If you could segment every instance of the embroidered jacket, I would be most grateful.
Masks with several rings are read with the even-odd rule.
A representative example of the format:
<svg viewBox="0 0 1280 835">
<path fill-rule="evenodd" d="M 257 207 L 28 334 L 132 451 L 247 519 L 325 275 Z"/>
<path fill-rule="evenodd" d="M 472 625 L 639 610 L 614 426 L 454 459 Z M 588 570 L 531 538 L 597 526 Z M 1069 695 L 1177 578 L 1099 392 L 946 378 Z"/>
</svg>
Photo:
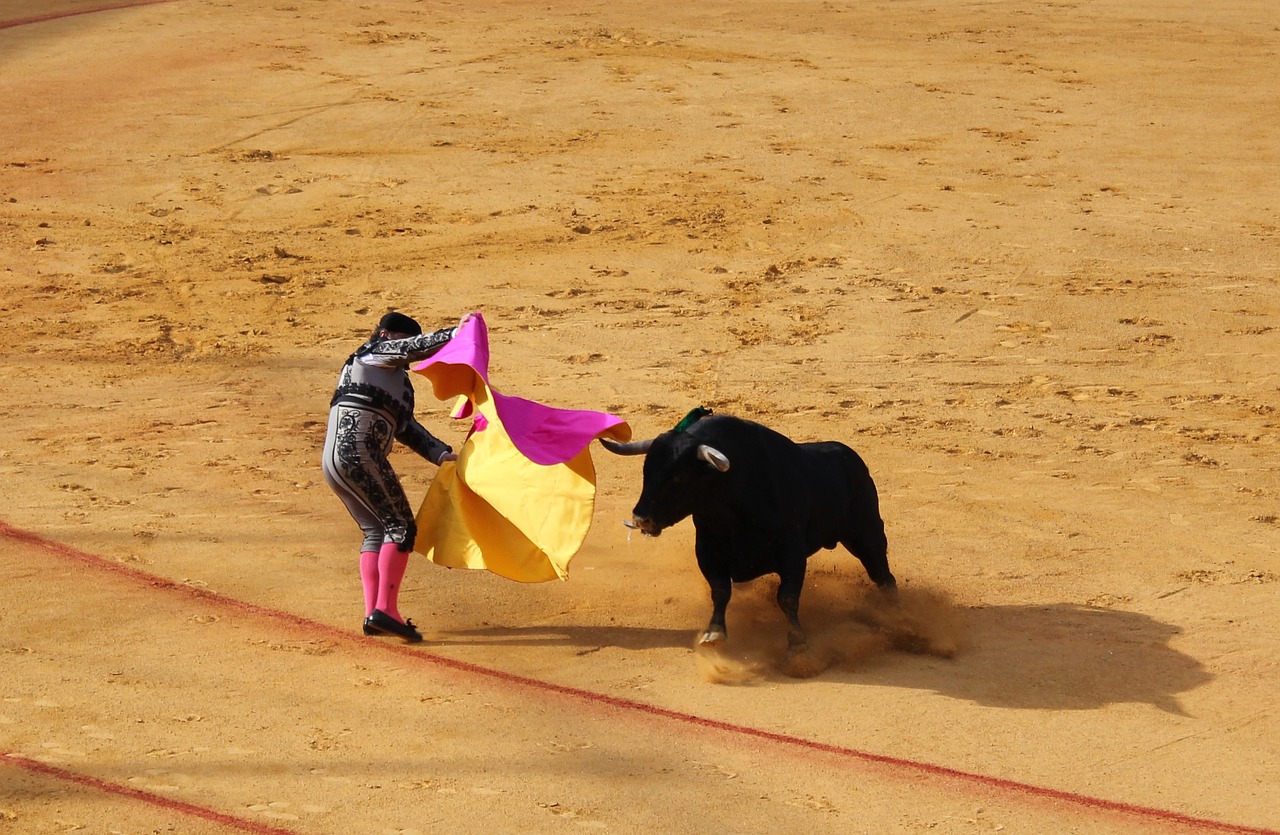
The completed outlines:
<svg viewBox="0 0 1280 835">
<path fill-rule="evenodd" d="M 384 415 L 392 423 L 394 437 L 428 460 L 438 464 L 442 456 L 453 451 L 449 445 L 431 435 L 414 417 L 414 392 L 407 370 L 409 366 L 434 354 L 454 335 L 456 328 L 448 328 L 411 337 L 398 339 L 372 338 L 353 353 L 343 366 L 330 406 L 340 405 L 374 410 Z"/>
</svg>

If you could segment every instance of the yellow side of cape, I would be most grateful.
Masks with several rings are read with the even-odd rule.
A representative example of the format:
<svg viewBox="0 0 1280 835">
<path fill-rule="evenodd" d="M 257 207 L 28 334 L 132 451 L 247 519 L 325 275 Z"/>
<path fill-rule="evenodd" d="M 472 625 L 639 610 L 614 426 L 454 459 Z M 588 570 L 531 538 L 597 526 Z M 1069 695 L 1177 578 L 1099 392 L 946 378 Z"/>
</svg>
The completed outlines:
<svg viewBox="0 0 1280 835">
<path fill-rule="evenodd" d="M 566 463 L 547 466 L 529 461 L 513 444 L 502 425 L 483 382 L 477 378 L 471 404 L 487 424 L 465 441 L 456 463 L 446 462 L 437 474 L 419 510 L 416 549 L 437 564 L 453 568 L 484 569 L 519 582 L 538 582 L 567 578 L 569 562 L 585 540 L 594 510 L 595 472 L 588 448 Z"/>
</svg>

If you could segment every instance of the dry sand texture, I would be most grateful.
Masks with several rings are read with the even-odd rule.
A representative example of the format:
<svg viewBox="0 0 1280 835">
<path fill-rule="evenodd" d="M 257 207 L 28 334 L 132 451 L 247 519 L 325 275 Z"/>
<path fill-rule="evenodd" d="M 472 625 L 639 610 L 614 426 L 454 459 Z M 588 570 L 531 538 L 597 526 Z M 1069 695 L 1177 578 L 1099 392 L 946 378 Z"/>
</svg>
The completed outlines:
<svg viewBox="0 0 1280 835">
<path fill-rule="evenodd" d="M 182 0 L 95 11 L 109 2 L 4 0 L 0 35 L 0 271 L 3 293 L 0 591 L 0 832 L 944 832 L 1254 832 L 1280 829 L 1279 391 L 1280 9 L 1275 2 L 709 0 L 700 3 Z M 358 535 L 317 471 L 327 402 L 338 366 L 380 313 L 394 306 L 438 327 L 481 309 L 490 324 L 495 387 L 557 406 L 611 410 L 653 435 L 699 403 L 767 423 L 797 439 L 840 438 L 861 451 L 879 482 L 907 623 L 886 614 L 847 554 L 818 554 L 801 606 L 818 648 L 803 669 L 785 667 L 783 626 L 766 579 L 737 590 L 723 654 L 693 650 L 709 606 L 686 523 L 651 541 L 621 526 L 639 489 L 638 462 L 599 453 L 596 523 L 566 582 L 533 586 L 411 562 L 402 607 L 428 634 L 418 648 L 359 636 Z M 464 432 L 421 385 L 419 419 L 454 444 Z M 395 460 L 416 502 L 434 468 L 401 451 Z"/>
</svg>

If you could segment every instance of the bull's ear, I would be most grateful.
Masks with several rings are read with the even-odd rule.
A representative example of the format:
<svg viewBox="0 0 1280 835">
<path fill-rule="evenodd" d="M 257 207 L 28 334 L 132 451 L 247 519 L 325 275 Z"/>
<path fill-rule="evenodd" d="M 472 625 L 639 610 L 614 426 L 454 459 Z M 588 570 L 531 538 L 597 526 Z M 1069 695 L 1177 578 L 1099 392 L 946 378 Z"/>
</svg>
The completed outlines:
<svg viewBox="0 0 1280 835">
<path fill-rule="evenodd" d="M 729 470 L 730 466 L 730 461 L 723 453 L 707 445 L 700 445 L 697 450 L 697 457 L 713 466 L 720 472 L 725 472 Z"/>
</svg>

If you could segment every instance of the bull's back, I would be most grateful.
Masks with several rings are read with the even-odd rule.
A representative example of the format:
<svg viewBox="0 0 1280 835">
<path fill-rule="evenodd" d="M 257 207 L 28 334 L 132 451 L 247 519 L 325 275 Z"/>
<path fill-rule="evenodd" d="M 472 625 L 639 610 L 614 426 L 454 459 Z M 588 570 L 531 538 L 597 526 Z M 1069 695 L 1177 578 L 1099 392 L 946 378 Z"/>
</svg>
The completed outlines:
<svg viewBox="0 0 1280 835">
<path fill-rule="evenodd" d="M 796 442 L 767 426 L 729 416 L 710 416 L 695 424 L 691 432 L 700 441 L 727 453 L 732 463 L 726 493 L 694 517 L 719 540 L 722 536 L 717 516 L 731 522 L 736 529 L 751 531 L 761 551 L 771 551 L 775 542 L 789 538 L 797 528 L 803 530 L 811 551 L 833 547 L 848 536 L 851 527 L 861 523 L 868 505 L 878 515 L 875 488 L 867 467 L 855 450 L 840 441 Z M 746 545 L 740 542 L 735 550 L 740 553 Z"/>
</svg>

